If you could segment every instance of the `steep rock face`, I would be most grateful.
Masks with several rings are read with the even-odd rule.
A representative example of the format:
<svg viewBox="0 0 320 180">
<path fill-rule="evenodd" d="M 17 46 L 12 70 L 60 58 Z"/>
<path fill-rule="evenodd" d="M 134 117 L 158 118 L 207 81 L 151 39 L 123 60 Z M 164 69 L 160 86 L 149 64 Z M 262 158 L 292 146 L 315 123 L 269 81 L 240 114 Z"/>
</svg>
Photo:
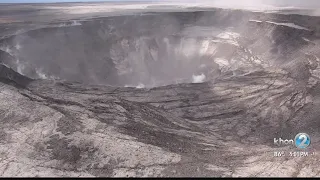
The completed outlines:
<svg viewBox="0 0 320 180">
<path fill-rule="evenodd" d="M 319 176 L 318 162 L 319 158 L 319 147 L 317 143 L 319 139 L 318 113 L 319 103 L 318 84 L 311 77 L 304 88 L 297 88 L 297 81 L 289 76 L 283 71 L 274 69 L 270 71 L 258 72 L 236 77 L 226 77 L 218 79 L 213 83 L 187 84 L 173 85 L 149 89 L 121 88 L 106 86 L 85 86 L 79 83 L 43 80 L 32 81 L 24 88 L 19 88 L 0 82 L 1 147 L 1 176 L 204 176 Z M 278 147 L 273 144 L 273 137 L 292 138 L 297 132 L 308 132 L 312 139 L 312 144 L 308 151 L 317 153 L 308 157 L 274 157 L 273 153 L 279 151 L 296 150 L 291 146 Z M 2 69 L 10 70 L 3 65 Z"/>
<path fill-rule="evenodd" d="M 16 72 L 7 66 L 2 64 L 0 64 L 0 80 L 3 82 L 10 83 L 14 85 L 22 86 L 23 87 L 27 85 L 28 83 L 32 81 L 31 79 Z"/>
</svg>

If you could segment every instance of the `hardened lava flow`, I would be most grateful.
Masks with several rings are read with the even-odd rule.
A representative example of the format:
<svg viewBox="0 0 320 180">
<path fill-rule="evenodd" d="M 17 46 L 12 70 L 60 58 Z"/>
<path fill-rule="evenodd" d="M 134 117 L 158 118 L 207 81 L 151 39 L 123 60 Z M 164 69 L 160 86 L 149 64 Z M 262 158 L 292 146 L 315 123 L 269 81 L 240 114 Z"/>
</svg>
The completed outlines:
<svg viewBox="0 0 320 180">
<path fill-rule="evenodd" d="M 211 11 L 191 12 L 171 12 L 108 17 L 52 23 L 29 30 L 24 29 L 18 33 L 8 33 L 0 39 L 0 122 L 0 176 L 66 176 L 70 177 L 107 176 L 119 177 L 136 176 L 175 176 L 210 177 L 269 176 L 301 177 L 319 176 L 319 142 L 320 90 L 319 52 L 320 18 L 315 16 L 263 13 L 235 10 L 212 9 Z M 295 150 L 293 146 L 275 146 L 272 141 L 274 137 L 292 138 L 299 132 L 308 133 L 313 140 L 308 150 L 316 153 L 312 157 L 303 158 L 273 157 L 275 151 Z M 10 27 L 5 22 L 0 27 Z"/>
</svg>

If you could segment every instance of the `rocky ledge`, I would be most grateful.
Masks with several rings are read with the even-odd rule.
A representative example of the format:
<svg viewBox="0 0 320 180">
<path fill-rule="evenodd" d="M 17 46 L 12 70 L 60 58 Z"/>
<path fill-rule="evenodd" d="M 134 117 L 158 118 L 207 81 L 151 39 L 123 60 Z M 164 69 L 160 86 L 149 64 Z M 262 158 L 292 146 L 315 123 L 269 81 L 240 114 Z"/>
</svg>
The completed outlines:
<svg viewBox="0 0 320 180">
<path fill-rule="evenodd" d="M 60 81 L 28 79 L 5 66 L 1 65 L 0 72 L 1 77 L 0 88 L 0 174 L 4 177 L 20 176 L 37 177 L 79 177 L 102 176 L 106 177 L 185 176 L 221 176 L 228 177 L 251 176 L 319 176 L 318 164 L 319 160 L 319 113 L 320 101 L 317 80 L 311 77 L 303 81 L 295 79 L 282 70 L 274 69 L 253 72 L 240 76 L 221 77 L 212 82 L 193 84 L 180 84 L 148 89 L 143 89 L 89 85 Z M 306 132 L 312 137 L 312 145 L 308 147 L 309 157 L 274 157 L 274 152 L 298 151 L 294 146 L 277 147 L 273 143 L 273 137 L 292 138 L 299 132 Z"/>
</svg>

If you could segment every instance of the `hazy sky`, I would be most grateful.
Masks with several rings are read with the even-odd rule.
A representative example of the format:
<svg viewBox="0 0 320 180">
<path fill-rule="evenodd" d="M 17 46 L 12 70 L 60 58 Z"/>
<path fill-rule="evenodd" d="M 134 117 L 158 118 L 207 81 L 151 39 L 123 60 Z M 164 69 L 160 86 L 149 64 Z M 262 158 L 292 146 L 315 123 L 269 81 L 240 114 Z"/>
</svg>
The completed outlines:
<svg viewBox="0 0 320 180">
<path fill-rule="evenodd" d="M 153 1 L 151 0 L 0 0 L 0 3 L 43 3 L 60 2 L 90 2 L 107 1 L 119 1 L 117 2 L 124 1 Z"/>
<path fill-rule="evenodd" d="M 165 0 L 166 1 L 180 2 L 185 3 L 185 2 L 190 3 L 196 3 L 215 4 L 236 5 L 243 5 L 248 6 L 254 5 L 265 4 L 277 6 L 286 6 L 305 7 L 316 8 L 320 8 L 320 0 Z M 163 0 L 0 0 L 0 3 L 41 3 L 62 2 L 78 2 L 109 1 L 116 1 L 120 2 L 129 1 L 156 1 L 160 2 L 165 1 Z"/>
</svg>

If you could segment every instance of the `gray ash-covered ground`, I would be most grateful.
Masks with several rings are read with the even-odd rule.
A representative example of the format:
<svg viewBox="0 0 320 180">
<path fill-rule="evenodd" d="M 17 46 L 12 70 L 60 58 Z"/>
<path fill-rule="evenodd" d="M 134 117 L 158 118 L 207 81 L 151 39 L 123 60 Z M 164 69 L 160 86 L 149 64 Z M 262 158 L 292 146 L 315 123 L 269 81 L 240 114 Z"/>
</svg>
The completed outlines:
<svg viewBox="0 0 320 180">
<path fill-rule="evenodd" d="M 213 9 L 209 11 L 189 12 L 165 12 L 93 18 L 84 20 L 78 19 L 62 22 L 51 22 L 41 26 L 29 19 L 25 22 L 1 22 L 0 56 L 0 172 L 1 176 L 121 176 L 179 176 L 224 176 L 228 177 L 249 176 L 296 176 L 309 177 L 319 176 L 319 118 L 320 114 L 319 57 L 320 18 L 316 16 L 290 15 L 231 10 Z M 273 138 L 291 139 L 299 132 L 309 133 L 312 143 L 307 151 L 316 153 L 307 157 L 274 157 L 274 152 L 299 150 L 292 146 L 279 147 L 273 144 Z M 30 24 L 34 27 L 28 30 Z"/>
</svg>

